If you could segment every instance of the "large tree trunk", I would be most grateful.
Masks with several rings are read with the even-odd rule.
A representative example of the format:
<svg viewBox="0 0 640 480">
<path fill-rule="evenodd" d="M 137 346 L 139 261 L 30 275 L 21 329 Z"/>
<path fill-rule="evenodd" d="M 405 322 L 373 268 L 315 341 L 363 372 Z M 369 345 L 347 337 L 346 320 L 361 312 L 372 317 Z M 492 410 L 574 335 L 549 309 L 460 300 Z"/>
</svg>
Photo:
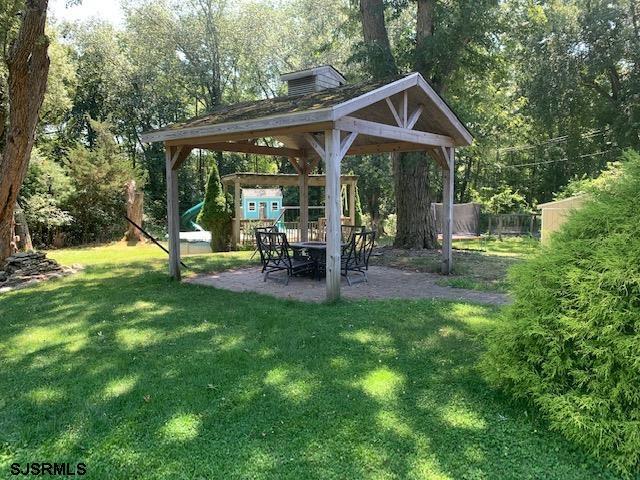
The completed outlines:
<svg viewBox="0 0 640 480">
<path fill-rule="evenodd" d="M 15 226 L 16 246 L 18 251 L 28 251 L 33 250 L 33 245 L 28 226 L 26 217 L 21 207 L 18 202 L 16 202 L 14 214 L 15 222 Z"/>
<path fill-rule="evenodd" d="M 394 246 L 398 248 L 422 248 L 433 249 L 438 247 L 435 223 L 431 209 L 431 203 L 429 167 L 429 160 L 425 154 L 409 152 L 410 153 L 393 154 L 393 166 L 396 197 L 397 229 Z"/>
<path fill-rule="evenodd" d="M 429 166 L 430 158 L 426 154 L 402 153 L 392 155 L 394 177 L 397 219 L 397 232 L 394 245 L 399 248 L 437 248 L 437 235 L 431 209 Z M 379 78 L 398 71 L 391 50 L 388 34 L 384 20 L 384 5 L 382 0 L 360 0 L 360 8 L 363 30 L 363 39 L 369 50 L 369 56 L 373 58 L 370 67 L 372 75 Z M 434 5 L 433 0 L 418 0 L 418 7 L 416 23 L 417 37 L 417 48 L 421 48 L 426 38 L 433 34 L 433 21 Z M 414 68 L 425 75 L 423 63 L 419 60 L 422 56 L 416 55 L 416 64 Z"/>
<path fill-rule="evenodd" d="M 3 155 L 0 161 L 0 261 L 11 254 L 11 235 L 14 209 L 20 188 L 24 179 L 35 137 L 35 131 L 39 112 L 44 96 L 49 66 L 49 58 L 47 54 L 48 42 L 45 31 L 47 0 L 26 0 L 21 26 L 7 57 L 8 80 L 9 121 Z"/>
<path fill-rule="evenodd" d="M 137 191 L 136 182 L 132 180 L 127 183 L 125 189 L 126 201 L 127 217 L 136 224 L 142 227 L 143 225 L 143 203 L 144 193 Z M 131 244 L 135 244 L 138 242 L 143 242 L 144 238 L 143 234 L 139 229 L 129 222 L 127 222 L 128 229 L 125 233 L 124 239 Z"/>
</svg>

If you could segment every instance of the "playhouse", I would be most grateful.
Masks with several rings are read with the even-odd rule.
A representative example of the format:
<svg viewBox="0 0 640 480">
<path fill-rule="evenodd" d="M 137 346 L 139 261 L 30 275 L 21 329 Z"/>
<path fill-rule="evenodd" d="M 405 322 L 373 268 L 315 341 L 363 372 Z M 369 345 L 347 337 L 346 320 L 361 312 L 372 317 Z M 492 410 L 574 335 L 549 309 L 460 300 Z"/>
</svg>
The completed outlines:
<svg viewBox="0 0 640 480">
<path fill-rule="evenodd" d="M 282 190 L 278 188 L 244 188 L 241 190 L 242 202 L 242 218 L 245 220 L 277 220 L 281 213 L 282 209 L 282 198 L 283 200 Z"/>
</svg>

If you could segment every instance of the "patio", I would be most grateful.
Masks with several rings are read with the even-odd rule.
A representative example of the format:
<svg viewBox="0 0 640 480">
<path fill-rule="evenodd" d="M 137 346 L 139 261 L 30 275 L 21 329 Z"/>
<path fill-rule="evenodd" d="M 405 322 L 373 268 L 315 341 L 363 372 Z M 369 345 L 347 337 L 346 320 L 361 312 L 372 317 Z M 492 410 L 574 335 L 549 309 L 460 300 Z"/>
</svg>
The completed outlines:
<svg viewBox="0 0 640 480">
<path fill-rule="evenodd" d="M 368 282 L 348 286 L 346 280 L 342 277 L 341 284 L 342 297 L 353 300 L 362 299 L 380 300 L 385 299 L 439 299 L 463 301 L 486 304 L 501 305 L 508 303 L 509 299 L 507 295 L 499 293 L 492 293 L 440 286 L 435 283 L 443 277 L 434 273 L 416 272 L 381 266 L 371 266 L 367 273 Z M 319 303 L 325 300 L 326 296 L 324 283 L 308 277 L 297 277 L 291 280 L 288 285 L 275 281 L 263 282 L 263 275 L 258 267 L 247 267 L 228 270 L 218 273 L 204 274 L 186 278 L 184 282 L 192 284 L 202 285 L 237 292 L 252 292 L 269 295 L 277 298 Z M 270 278 L 285 277 L 286 271 L 273 274 Z"/>
</svg>

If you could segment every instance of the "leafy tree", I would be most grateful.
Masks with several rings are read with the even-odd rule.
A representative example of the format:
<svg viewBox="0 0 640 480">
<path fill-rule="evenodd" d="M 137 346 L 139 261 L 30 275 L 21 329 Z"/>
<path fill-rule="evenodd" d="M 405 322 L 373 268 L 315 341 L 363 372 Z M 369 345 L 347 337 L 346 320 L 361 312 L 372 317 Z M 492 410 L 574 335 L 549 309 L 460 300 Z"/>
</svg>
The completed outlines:
<svg viewBox="0 0 640 480">
<path fill-rule="evenodd" d="M 71 180 L 67 175 L 63 166 L 40 154 L 35 148 L 32 153 L 27 174 L 21 192 L 21 201 L 34 243 L 43 246 L 52 245 L 54 235 L 72 222 L 73 218 L 65 208 L 72 193 L 72 187 Z"/>
<path fill-rule="evenodd" d="M 107 124 L 91 121 L 91 128 L 96 134 L 95 147 L 91 149 L 79 144 L 69 152 L 69 157 L 65 164 L 73 189 L 66 206 L 75 221 L 66 229 L 70 241 L 74 243 L 85 243 L 111 241 L 121 236 L 124 229 L 125 197 L 125 184 L 132 179 L 140 186 L 144 185 L 144 177 L 140 171 L 132 167 L 126 156 L 121 153 L 120 148 L 115 142 Z"/>
<path fill-rule="evenodd" d="M 228 251 L 230 246 L 232 223 L 232 217 L 231 210 L 228 208 L 227 201 L 223 193 L 216 163 L 212 162 L 206 190 L 204 204 L 197 218 L 198 223 L 211 232 L 211 246 L 213 251 Z"/>
<path fill-rule="evenodd" d="M 2 50 L 7 53 L 3 70 L 7 72 L 6 91 L 0 89 L 0 136 L 2 144 L 2 157 L 0 157 L 0 261 L 11 255 L 13 213 L 19 192 L 26 173 L 29 159 L 35 139 L 35 134 L 40 108 L 44 98 L 50 61 L 47 53 L 49 42 L 45 34 L 45 28 L 48 0 L 28 0 L 25 2 L 10 2 L 2 16 L 22 10 L 20 25 L 16 32 L 13 18 L 2 25 Z M 6 109 L 8 103 L 8 116 Z"/>
</svg>

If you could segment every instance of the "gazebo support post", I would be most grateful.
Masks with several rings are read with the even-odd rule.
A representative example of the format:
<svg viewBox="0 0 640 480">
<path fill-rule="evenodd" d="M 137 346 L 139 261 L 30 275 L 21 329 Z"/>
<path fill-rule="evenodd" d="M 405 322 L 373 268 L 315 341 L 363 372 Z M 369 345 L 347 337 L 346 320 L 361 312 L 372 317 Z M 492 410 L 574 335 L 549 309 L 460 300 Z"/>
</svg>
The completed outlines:
<svg viewBox="0 0 640 480">
<path fill-rule="evenodd" d="M 356 225 L 355 213 L 356 209 L 355 202 L 355 182 L 350 182 L 349 187 L 349 210 L 350 224 Z"/>
<path fill-rule="evenodd" d="M 241 193 L 241 184 L 237 180 L 234 184 L 234 209 L 233 232 L 233 249 L 236 250 L 241 243 L 241 231 L 240 224 L 242 216 Z"/>
<path fill-rule="evenodd" d="M 180 241 L 179 234 L 180 230 L 179 209 L 177 170 L 174 166 L 174 156 L 178 155 L 176 147 L 165 146 L 166 166 L 167 209 L 168 227 L 169 272 L 170 276 L 179 281 L 181 276 L 180 267 Z"/>
<path fill-rule="evenodd" d="M 326 174 L 325 200 L 326 218 L 326 295 L 327 301 L 334 301 L 340 299 L 341 263 L 341 185 L 340 163 L 342 158 L 341 153 L 340 130 L 333 129 L 325 131 L 324 140 L 325 138 L 324 155 Z"/>
<path fill-rule="evenodd" d="M 309 240 L 308 236 L 309 214 L 309 196 L 308 192 L 309 170 L 309 162 L 305 159 L 300 159 L 299 163 L 300 167 L 299 180 L 299 196 L 300 212 L 299 217 L 300 241 L 305 242 Z"/>
<path fill-rule="evenodd" d="M 442 255 L 442 273 L 446 275 L 450 274 L 453 268 L 452 253 L 452 227 L 453 213 L 454 191 L 455 151 L 453 147 L 443 149 L 444 156 L 447 165 L 443 167 L 443 205 L 442 228 L 443 232 Z"/>
</svg>

